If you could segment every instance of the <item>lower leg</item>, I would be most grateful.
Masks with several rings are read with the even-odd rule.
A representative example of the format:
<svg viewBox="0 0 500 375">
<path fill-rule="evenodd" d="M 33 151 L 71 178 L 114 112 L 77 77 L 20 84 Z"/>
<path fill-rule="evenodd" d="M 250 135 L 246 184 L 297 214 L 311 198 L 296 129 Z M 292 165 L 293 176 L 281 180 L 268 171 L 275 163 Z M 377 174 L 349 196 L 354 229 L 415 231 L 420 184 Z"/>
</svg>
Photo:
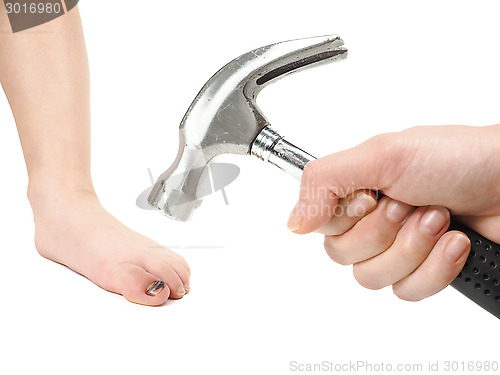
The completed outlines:
<svg viewBox="0 0 500 375">
<path fill-rule="evenodd" d="M 0 33 L 0 80 L 10 103 L 17 125 L 29 176 L 28 196 L 34 213 L 36 233 L 35 238 L 37 249 L 45 257 L 64 264 L 87 277 L 103 288 L 118 293 L 135 302 L 154 305 L 163 303 L 166 299 L 182 297 L 188 287 L 190 269 L 180 256 L 160 246 L 153 241 L 127 228 L 103 209 L 98 200 L 93 187 L 90 170 L 90 111 L 88 66 L 83 33 L 77 8 L 51 22 L 25 32 L 15 33 Z M 153 296 L 146 294 L 146 288 L 157 280 L 163 280 L 168 285 Z M 6 13 L 0 8 L 0 29 L 5 29 L 8 24 Z"/>
</svg>

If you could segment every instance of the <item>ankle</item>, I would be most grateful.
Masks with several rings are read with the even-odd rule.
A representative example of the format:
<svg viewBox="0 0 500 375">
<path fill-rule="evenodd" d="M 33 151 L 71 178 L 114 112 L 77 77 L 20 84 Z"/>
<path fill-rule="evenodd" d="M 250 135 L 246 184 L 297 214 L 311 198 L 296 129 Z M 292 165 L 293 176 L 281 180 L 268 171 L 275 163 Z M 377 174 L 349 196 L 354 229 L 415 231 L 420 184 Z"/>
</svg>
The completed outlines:
<svg viewBox="0 0 500 375">
<path fill-rule="evenodd" d="M 30 180 L 28 187 L 27 196 L 35 215 L 40 212 L 52 209 L 56 210 L 61 207 L 76 199 L 80 200 L 84 198 L 91 201 L 94 200 L 98 203 L 98 199 L 94 189 L 92 183 L 76 183 L 69 181 L 64 181 L 59 183 L 55 181 L 34 181 Z"/>
</svg>

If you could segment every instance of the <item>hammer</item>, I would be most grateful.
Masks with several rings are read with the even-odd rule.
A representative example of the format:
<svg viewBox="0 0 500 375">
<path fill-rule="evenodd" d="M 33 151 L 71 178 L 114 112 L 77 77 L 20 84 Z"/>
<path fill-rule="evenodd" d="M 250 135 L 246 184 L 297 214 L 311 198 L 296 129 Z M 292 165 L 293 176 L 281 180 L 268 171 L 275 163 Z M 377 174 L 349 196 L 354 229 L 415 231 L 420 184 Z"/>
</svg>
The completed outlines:
<svg viewBox="0 0 500 375">
<path fill-rule="evenodd" d="M 190 106 L 180 125 L 180 148 L 174 163 L 159 177 L 148 198 L 149 204 L 171 218 L 182 221 L 188 221 L 202 201 L 199 187 L 206 176 L 205 170 L 209 162 L 216 156 L 222 154 L 249 154 L 274 165 L 300 180 L 305 165 L 315 157 L 284 139 L 271 125 L 256 104 L 256 99 L 261 90 L 269 84 L 287 75 L 307 68 L 345 59 L 348 53 L 341 38 L 335 35 L 330 35 L 282 42 L 255 49 L 231 61 L 207 81 Z M 480 306 L 500 319 L 500 246 L 452 219 L 450 230 L 460 230 L 468 236 L 473 246 L 463 269 L 451 285 Z"/>
</svg>

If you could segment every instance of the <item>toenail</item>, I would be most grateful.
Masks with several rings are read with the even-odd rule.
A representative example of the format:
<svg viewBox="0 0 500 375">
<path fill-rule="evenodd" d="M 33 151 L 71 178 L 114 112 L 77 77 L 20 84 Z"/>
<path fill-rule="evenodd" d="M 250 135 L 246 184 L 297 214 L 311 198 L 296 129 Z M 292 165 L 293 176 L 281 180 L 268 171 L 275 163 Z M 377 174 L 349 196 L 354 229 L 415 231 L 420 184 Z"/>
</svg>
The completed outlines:
<svg viewBox="0 0 500 375">
<path fill-rule="evenodd" d="M 146 294 L 151 296 L 155 296 L 161 292 L 165 287 L 165 282 L 160 280 L 158 280 L 154 282 L 146 289 Z"/>
<path fill-rule="evenodd" d="M 187 285 L 184 285 L 185 292 L 186 294 L 189 293 L 190 289 L 190 285 L 189 284 L 185 284 Z"/>
<path fill-rule="evenodd" d="M 185 288 L 181 286 L 182 287 L 179 287 L 178 291 L 178 295 L 181 296 L 185 295 L 186 293 L 186 292 Z"/>
</svg>

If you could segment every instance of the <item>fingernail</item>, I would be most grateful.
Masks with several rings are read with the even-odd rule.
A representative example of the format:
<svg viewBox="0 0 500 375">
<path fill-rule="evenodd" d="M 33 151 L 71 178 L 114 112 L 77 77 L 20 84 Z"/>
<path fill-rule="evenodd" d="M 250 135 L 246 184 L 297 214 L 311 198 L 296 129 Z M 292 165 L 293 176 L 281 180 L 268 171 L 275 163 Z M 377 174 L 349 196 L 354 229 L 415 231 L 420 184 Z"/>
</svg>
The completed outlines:
<svg viewBox="0 0 500 375">
<path fill-rule="evenodd" d="M 469 238 L 463 235 L 456 233 L 453 237 L 449 242 L 445 249 L 445 253 L 446 258 L 452 262 L 457 262 L 466 252 L 469 247 L 470 243 Z"/>
<path fill-rule="evenodd" d="M 306 207 L 305 203 L 299 200 L 296 204 L 289 217 L 287 225 L 288 229 L 293 232 L 299 230 L 305 217 L 305 207 Z"/>
<path fill-rule="evenodd" d="M 443 208 L 433 207 L 428 207 L 426 211 L 422 217 L 421 217 L 419 226 L 422 231 L 429 235 L 435 236 L 440 232 L 449 220 L 449 211 Z"/>
<path fill-rule="evenodd" d="M 400 223 L 404 221 L 410 212 L 412 207 L 411 206 L 401 202 L 393 200 L 390 200 L 386 207 L 386 214 L 389 220 L 395 223 Z"/>
<path fill-rule="evenodd" d="M 154 282 L 147 288 L 145 293 L 148 295 L 152 296 L 156 296 L 158 294 L 164 289 L 166 285 L 164 281 L 158 280 Z"/>
<path fill-rule="evenodd" d="M 347 205 L 346 211 L 347 215 L 351 217 L 358 217 L 363 216 L 376 206 L 377 202 L 372 196 L 362 193 L 364 194 L 359 194 L 356 198 L 349 202 L 348 207 Z"/>
</svg>

